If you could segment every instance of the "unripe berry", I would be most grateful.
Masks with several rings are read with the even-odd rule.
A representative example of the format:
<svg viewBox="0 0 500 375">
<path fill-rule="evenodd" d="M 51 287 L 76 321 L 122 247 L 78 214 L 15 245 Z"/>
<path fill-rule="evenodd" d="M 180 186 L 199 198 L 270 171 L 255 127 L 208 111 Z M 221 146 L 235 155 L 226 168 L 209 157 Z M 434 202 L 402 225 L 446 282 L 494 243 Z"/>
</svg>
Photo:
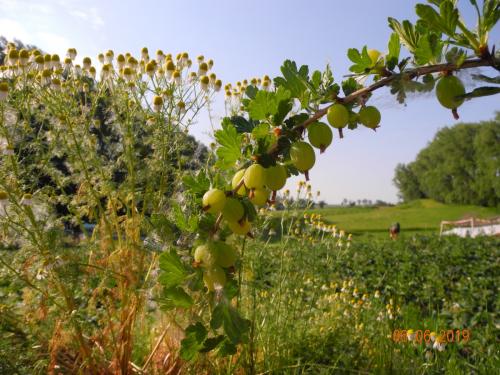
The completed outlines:
<svg viewBox="0 0 500 375">
<path fill-rule="evenodd" d="M 225 194 L 222 190 L 218 189 L 211 189 L 205 193 L 202 200 L 203 210 L 209 213 L 218 213 L 222 211 L 224 207 L 226 202 L 226 198 Z"/>
<path fill-rule="evenodd" d="M 367 106 L 360 109 L 359 114 L 359 120 L 362 124 L 371 129 L 376 129 L 380 123 L 381 117 L 380 113 L 376 107 L 372 106 Z"/>
<path fill-rule="evenodd" d="M 335 104 L 328 108 L 327 115 L 327 119 L 331 126 L 339 129 L 344 127 L 348 124 L 349 118 L 349 112 L 345 106 L 341 104 Z"/>
</svg>

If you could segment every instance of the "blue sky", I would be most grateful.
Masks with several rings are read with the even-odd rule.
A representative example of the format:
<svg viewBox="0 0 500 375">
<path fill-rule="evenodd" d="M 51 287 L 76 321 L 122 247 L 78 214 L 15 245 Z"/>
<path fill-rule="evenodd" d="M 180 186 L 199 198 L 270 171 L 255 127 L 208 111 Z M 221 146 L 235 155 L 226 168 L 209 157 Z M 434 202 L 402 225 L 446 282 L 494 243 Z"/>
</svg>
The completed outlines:
<svg viewBox="0 0 500 375">
<path fill-rule="evenodd" d="M 16 37 L 26 43 L 32 43 L 49 52 L 64 54 L 68 47 L 76 47 L 80 57 L 89 56 L 95 60 L 98 53 L 110 49 L 138 54 L 144 45 L 151 51 L 159 49 L 172 53 L 187 51 L 194 56 L 202 54 L 215 60 L 214 70 L 225 83 L 267 74 L 272 77 L 278 75 L 281 63 L 286 59 L 292 59 L 313 69 L 323 69 L 327 63 L 331 64 L 334 75 L 339 82 L 348 71 L 347 48 L 366 45 L 384 51 L 391 31 L 387 25 L 387 16 L 413 20 L 416 1 L 410 0 L 307 0 L 258 0 L 246 1 L 228 0 L 199 1 L 192 0 L 132 1 L 61 0 L 31 1 L 0 0 L 0 34 L 9 38 Z M 379 90 L 371 100 L 382 112 L 381 128 L 376 132 L 363 128 L 352 132 L 348 130 L 342 142 L 335 138 L 333 144 L 322 156 L 318 154 L 317 163 L 311 174 L 312 189 L 321 191 L 322 198 L 331 203 L 337 203 L 344 199 L 381 199 L 393 202 L 397 201 L 397 191 L 391 182 L 396 164 L 413 160 L 420 149 L 426 146 L 438 129 L 455 123 L 449 111 L 439 106 L 434 96 L 430 94 L 410 99 L 407 106 L 400 105 L 384 90 Z M 461 121 L 468 122 L 491 119 L 500 106 L 499 95 L 465 103 L 460 109 Z M 209 142 L 210 123 L 206 114 L 202 114 L 192 133 L 203 142 Z M 464 15 L 469 24 L 475 19 L 468 1 L 460 0 L 460 4 L 467 9 Z M 212 112 L 217 117 L 224 116 L 222 93 Z M 497 26 L 490 38 L 490 43 L 496 43 L 499 49 L 500 33 Z M 297 181 L 292 179 L 289 187 L 294 189 Z"/>
</svg>

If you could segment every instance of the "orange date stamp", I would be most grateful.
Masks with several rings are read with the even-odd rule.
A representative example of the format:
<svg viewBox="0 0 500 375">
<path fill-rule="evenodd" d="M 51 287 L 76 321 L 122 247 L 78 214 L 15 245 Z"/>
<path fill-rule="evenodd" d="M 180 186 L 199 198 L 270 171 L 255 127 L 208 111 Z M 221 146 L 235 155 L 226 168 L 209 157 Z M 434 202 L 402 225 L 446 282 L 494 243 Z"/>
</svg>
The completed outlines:
<svg viewBox="0 0 500 375">
<path fill-rule="evenodd" d="M 402 329 L 396 329 L 392 332 L 391 339 L 396 343 L 404 343 L 425 344 L 430 345 L 436 342 L 445 344 L 456 343 L 467 343 L 471 338 L 471 331 L 468 329 L 457 329 L 439 330 L 439 335 L 436 331 L 432 331 L 428 329 L 424 330 L 416 330 L 410 329 L 406 330 Z"/>
</svg>

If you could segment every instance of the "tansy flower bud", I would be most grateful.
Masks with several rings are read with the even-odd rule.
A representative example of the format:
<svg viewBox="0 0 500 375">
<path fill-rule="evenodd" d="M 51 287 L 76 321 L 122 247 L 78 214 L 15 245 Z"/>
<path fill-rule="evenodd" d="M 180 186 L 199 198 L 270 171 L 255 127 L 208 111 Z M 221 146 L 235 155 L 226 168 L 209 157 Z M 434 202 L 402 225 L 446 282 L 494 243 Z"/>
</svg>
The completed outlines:
<svg viewBox="0 0 500 375">
<path fill-rule="evenodd" d="M 89 71 L 88 71 L 91 78 L 95 79 L 96 75 L 96 71 L 95 67 L 91 66 L 89 69 Z"/>
<path fill-rule="evenodd" d="M 9 65 L 16 65 L 19 58 L 19 53 L 16 49 L 12 49 L 8 52 L 7 57 L 7 61 Z"/>
<path fill-rule="evenodd" d="M 72 60 L 74 60 L 76 58 L 77 54 L 77 52 L 75 48 L 69 48 L 67 51 L 67 56 Z"/>
<path fill-rule="evenodd" d="M 211 59 L 209 59 L 207 63 L 208 64 L 208 68 L 211 69 L 212 69 L 213 65 L 214 65 L 214 61 Z"/>
<path fill-rule="evenodd" d="M 144 59 L 148 58 L 149 56 L 148 48 L 147 47 L 143 47 L 141 51 L 141 57 Z"/>
<path fill-rule="evenodd" d="M 0 190 L 0 203 L 5 203 L 8 199 L 8 193 L 2 190 Z"/>
<path fill-rule="evenodd" d="M 181 82 L 181 75 L 180 71 L 176 70 L 175 70 L 172 75 L 172 79 L 176 84 L 180 84 Z"/>
<path fill-rule="evenodd" d="M 145 68 L 146 73 L 152 78 L 155 73 L 157 68 L 156 61 L 154 60 L 150 60 L 152 61 L 148 62 Z"/>
<path fill-rule="evenodd" d="M 7 82 L 0 82 L 0 101 L 5 101 L 8 95 L 8 86 Z"/>
<path fill-rule="evenodd" d="M 199 65 L 198 74 L 199 76 L 203 76 L 207 74 L 208 70 L 208 66 L 207 63 L 203 62 Z"/>
<path fill-rule="evenodd" d="M 53 78 L 51 84 L 51 88 L 55 90 L 60 90 L 61 86 L 61 82 L 59 78 Z"/>
<path fill-rule="evenodd" d="M 22 65 L 24 65 L 28 63 L 30 55 L 28 50 L 24 49 L 20 49 L 22 50 L 19 53 L 19 60 Z"/>
<path fill-rule="evenodd" d="M 220 90 L 222 86 L 222 81 L 219 79 L 215 81 L 214 88 L 216 92 L 220 91 Z"/>
<path fill-rule="evenodd" d="M 104 64 L 105 58 L 105 57 L 103 53 L 99 53 L 97 57 L 98 57 L 98 61 L 102 64 Z"/>
<path fill-rule="evenodd" d="M 203 55 L 199 55 L 197 58 L 198 63 L 200 63 L 204 61 L 204 57 Z"/>
<path fill-rule="evenodd" d="M 86 71 L 87 70 L 91 67 L 91 61 L 90 57 L 84 57 L 83 60 L 83 67 Z"/>
<path fill-rule="evenodd" d="M 12 146 L 8 146 L 6 147 L 5 147 L 3 151 L 3 155 L 14 155 L 14 148 Z"/>
<path fill-rule="evenodd" d="M 119 54 L 117 57 L 117 61 L 118 69 L 121 70 L 125 65 L 125 56 L 123 54 Z"/>
<path fill-rule="evenodd" d="M 200 78 L 200 82 L 201 88 L 205 91 L 209 90 L 208 89 L 209 79 L 209 77 L 205 76 L 201 76 Z"/>
<path fill-rule="evenodd" d="M 108 50 L 105 54 L 105 63 L 109 64 L 113 64 L 112 63 L 114 56 L 114 52 L 112 50 Z"/>
<path fill-rule="evenodd" d="M 21 200 L 21 204 L 25 206 L 31 206 L 32 204 L 32 195 L 30 194 L 24 194 Z"/>
<path fill-rule="evenodd" d="M 159 112 L 161 109 L 163 105 L 163 98 L 160 96 L 155 96 L 153 99 L 153 107 L 156 112 Z"/>
<path fill-rule="evenodd" d="M 196 80 L 197 76 L 198 75 L 194 72 L 190 72 L 189 76 L 189 80 L 190 82 L 194 82 Z"/>
<path fill-rule="evenodd" d="M 177 104 L 177 108 L 180 114 L 181 113 L 185 113 L 186 111 L 186 106 L 184 102 L 183 101 L 179 101 Z"/>
</svg>

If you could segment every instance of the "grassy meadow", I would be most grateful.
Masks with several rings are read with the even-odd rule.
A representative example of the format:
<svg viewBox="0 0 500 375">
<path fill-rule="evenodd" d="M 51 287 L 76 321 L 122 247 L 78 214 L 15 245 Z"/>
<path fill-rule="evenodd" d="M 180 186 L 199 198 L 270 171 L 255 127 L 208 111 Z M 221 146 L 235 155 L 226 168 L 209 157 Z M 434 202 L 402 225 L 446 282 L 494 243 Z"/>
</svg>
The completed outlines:
<svg viewBox="0 0 500 375">
<path fill-rule="evenodd" d="M 470 217 L 489 218 L 500 215 L 500 209 L 466 205 L 446 205 L 430 199 L 424 199 L 394 206 L 372 207 L 332 207 L 307 211 L 311 213 L 321 214 L 324 220 L 356 236 L 360 235 L 367 236 L 373 235 L 382 236 L 388 236 L 388 229 L 393 222 L 400 222 L 402 234 L 418 232 L 428 234 L 439 233 L 440 221 L 447 220 L 457 220 Z"/>
</svg>

